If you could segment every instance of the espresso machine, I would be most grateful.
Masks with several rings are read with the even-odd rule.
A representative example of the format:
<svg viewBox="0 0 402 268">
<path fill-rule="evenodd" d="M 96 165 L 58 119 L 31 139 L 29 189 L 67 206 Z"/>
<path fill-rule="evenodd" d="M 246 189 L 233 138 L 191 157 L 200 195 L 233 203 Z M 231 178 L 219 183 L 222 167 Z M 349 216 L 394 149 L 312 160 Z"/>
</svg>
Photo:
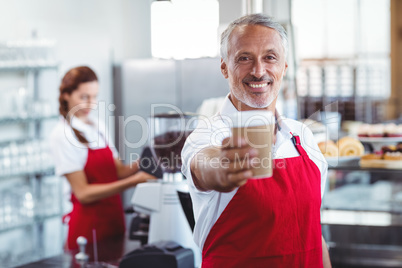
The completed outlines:
<svg viewBox="0 0 402 268">
<path fill-rule="evenodd" d="M 197 122 L 197 118 L 194 114 L 172 113 L 156 114 L 149 118 L 149 128 L 150 148 L 153 155 L 154 159 L 163 172 L 162 178 L 137 185 L 131 200 L 131 202 L 135 211 L 149 215 L 150 219 L 148 234 L 148 244 L 152 244 L 160 241 L 172 241 L 177 243 L 183 247 L 192 249 L 194 254 L 194 267 L 199 267 L 201 263 L 201 252 L 198 246 L 193 242 L 192 229 L 194 226 L 194 219 L 192 216 L 192 206 L 189 214 L 189 196 L 187 183 L 181 172 L 181 151 L 186 139 L 195 127 Z"/>
</svg>

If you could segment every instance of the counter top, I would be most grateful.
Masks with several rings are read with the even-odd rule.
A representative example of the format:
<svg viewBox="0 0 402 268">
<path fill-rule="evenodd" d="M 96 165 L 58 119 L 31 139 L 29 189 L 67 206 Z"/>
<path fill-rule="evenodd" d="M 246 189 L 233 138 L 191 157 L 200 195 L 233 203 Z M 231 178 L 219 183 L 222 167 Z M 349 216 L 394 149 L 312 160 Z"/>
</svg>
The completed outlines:
<svg viewBox="0 0 402 268">
<path fill-rule="evenodd" d="M 112 240 L 103 241 L 97 243 L 98 259 L 95 263 L 94 256 L 94 249 L 92 244 L 86 246 L 86 252 L 89 256 L 89 261 L 86 263 L 76 261 L 74 257 L 78 253 L 78 249 L 76 250 L 67 250 L 62 254 L 54 257 L 23 265 L 17 267 L 21 267 L 32 268 L 39 267 L 43 268 L 50 267 L 71 268 L 88 267 L 118 267 L 121 257 L 130 252 L 142 246 L 141 245 L 140 241 L 134 240 L 130 240 L 126 237 Z"/>
</svg>

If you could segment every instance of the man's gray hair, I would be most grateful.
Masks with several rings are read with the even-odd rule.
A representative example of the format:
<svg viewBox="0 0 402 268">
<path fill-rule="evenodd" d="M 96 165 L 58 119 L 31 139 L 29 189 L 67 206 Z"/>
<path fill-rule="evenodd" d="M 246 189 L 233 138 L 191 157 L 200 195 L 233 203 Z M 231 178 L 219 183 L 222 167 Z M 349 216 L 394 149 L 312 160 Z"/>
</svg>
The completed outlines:
<svg viewBox="0 0 402 268">
<path fill-rule="evenodd" d="M 227 60 L 228 53 L 229 47 L 229 42 L 230 36 L 234 29 L 239 26 L 246 25 L 261 25 L 275 30 L 279 33 L 282 43 L 284 51 L 285 57 L 286 57 L 288 49 L 288 43 L 287 34 L 285 30 L 282 25 L 275 21 L 271 17 L 261 14 L 250 14 L 252 15 L 247 15 L 237 19 L 229 24 L 227 28 L 221 35 L 221 42 L 220 53 L 223 60 Z"/>
</svg>

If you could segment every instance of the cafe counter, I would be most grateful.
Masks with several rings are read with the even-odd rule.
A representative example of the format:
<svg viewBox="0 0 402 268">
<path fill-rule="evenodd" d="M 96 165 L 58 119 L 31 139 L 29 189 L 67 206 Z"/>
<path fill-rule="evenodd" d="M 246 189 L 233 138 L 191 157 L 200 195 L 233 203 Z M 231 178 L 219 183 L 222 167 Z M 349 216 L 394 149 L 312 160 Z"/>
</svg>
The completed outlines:
<svg viewBox="0 0 402 268">
<path fill-rule="evenodd" d="M 116 239 L 99 242 L 95 246 L 92 244 L 87 244 L 85 252 L 89 257 L 88 262 L 76 261 L 75 256 L 80 250 L 66 250 L 60 255 L 23 265 L 17 267 L 24 267 L 28 268 L 36 267 L 40 268 L 53 267 L 67 268 L 96 267 L 118 267 L 120 259 L 126 254 L 141 247 L 140 241 L 134 240 L 130 240 L 126 237 Z"/>
</svg>

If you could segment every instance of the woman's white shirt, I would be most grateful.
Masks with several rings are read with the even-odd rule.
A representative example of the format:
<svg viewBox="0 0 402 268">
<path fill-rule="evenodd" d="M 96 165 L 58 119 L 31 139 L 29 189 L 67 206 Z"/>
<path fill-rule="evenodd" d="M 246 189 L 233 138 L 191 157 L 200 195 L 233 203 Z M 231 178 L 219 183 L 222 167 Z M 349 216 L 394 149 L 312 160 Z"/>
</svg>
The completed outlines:
<svg viewBox="0 0 402 268">
<path fill-rule="evenodd" d="M 104 124 L 100 122 L 91 121 L 91 124 L 88 124 L 75 117 L 72 120 L 71 125 L 77 130 L 81 132 L 84 137 L 88 140 L 89 144 L 85 145 L 79 142 L 69 123 L 63 118 L 62 116 L 50 136 L 50 143 L 55 165 L 55 171 L 56 175 L 60 176 L 77 171 L 84 170 L 88 155 L 88 147 L 91 149 L 98 149 L 105 148 L 108 144 L 115 158 L 119 157 L 117 151 L 114 145 L 108 139 Z"/>
</svg>

